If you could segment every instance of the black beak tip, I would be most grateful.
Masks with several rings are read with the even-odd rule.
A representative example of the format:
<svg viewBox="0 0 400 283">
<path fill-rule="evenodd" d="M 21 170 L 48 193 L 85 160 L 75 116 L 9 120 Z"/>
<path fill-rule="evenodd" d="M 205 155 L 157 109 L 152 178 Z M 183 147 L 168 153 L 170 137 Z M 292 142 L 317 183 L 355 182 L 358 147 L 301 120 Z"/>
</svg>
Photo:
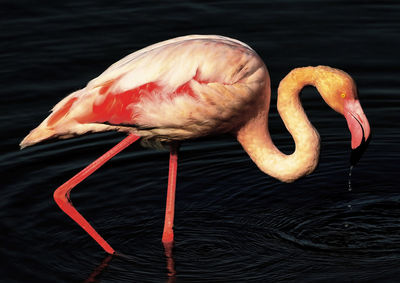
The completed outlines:
<svg viewBox="0 0 400 283">
<path fill-rule="evenodd" d="M 353 149 L 351 153 L 350 162 L 351 166 L 355 166 L 361 158 L 361 157 L 365 151 L 369 144 L 371 139 L 371 133 L 366 141 L 362 140 L 362 142 L 357 148 Z"/>
</svg>

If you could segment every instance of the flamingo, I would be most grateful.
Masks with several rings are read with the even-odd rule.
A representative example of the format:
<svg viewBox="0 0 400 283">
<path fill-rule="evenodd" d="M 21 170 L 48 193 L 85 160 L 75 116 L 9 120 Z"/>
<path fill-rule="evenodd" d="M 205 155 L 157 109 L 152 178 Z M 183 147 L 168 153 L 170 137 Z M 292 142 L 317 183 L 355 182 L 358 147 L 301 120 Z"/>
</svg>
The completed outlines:
<svg viewBox="0 0 400 283">
<path fill-rule="evenodd" d="M 351 148 L 356 151 L 366 144 L 370 136 L 370 126 L 358 99 L 356 85 L 352 78 L 343 71 L 326 66 L 310 66 L 293 69 L 279 84 L 277 107 L 287 129 L 293 137 L 295 144 L 295 151 L 287 156 L 274 145 L 268 130 L 268 116 L 270 100 L 270 77 L 266 66 L 256 52 L 246 44 L 231 38 L 213 35 L 189 35 L 160 42 L 135 52 L 114 63 L 99 76 L 88 83 L 85 87 L 70 94 L 55 105 L 50 115 L 24 138 L 20 144 L 21 149 L 52 138 L 65 139 L 91 132 L 117 131 L 127 133 L 127 137 L 54 191 L 54 198 L 59 207 L 79 225 L 110 255 L 116 251 L 105 241 L 75 208 L 70 199 L 70 192 L 76 185 L 125 148 L 140 138 L 149 145 L 163 144 L 170 147 L 170 156 L 166 208 L 162 243 L 171 245 L 174 240 L 173 226 L 175 205 L 175 193 L 179 143 L 184 140 L 223 133 L 232 133 L 261 171 L 283 182 L 292 182 L 312 172 L 318 163 L 320 144 L 319 134 L 309 121 L 301 105 L 299 94 L 302 88 L 307 85 L 315 86 L 323 99 L 331 108 L 345 117 L 351 134 Z"/>
</svg>

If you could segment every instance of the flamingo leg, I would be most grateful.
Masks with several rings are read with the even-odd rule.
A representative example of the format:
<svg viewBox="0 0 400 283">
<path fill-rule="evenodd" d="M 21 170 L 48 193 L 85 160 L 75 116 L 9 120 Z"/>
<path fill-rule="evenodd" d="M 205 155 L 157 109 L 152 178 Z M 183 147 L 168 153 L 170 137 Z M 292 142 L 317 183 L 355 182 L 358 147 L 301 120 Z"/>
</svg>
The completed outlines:
<svg viewBox="0 0 400 283">
<path fill-rule="evenodd" d="M 87 221 L 75 208 L 72 203 L 70 199 L 70 192 L 73 188 L 90 175 L 98 169 L 105 163 L 114 156 L 134 142 L 140 138 L 140 137 L 133 134 L 130 134 L 115 146 L 108 151 L 93 162 L 62 185 L 54 191 L 54 199 L 60 208 L 69 216 L 89 234 L 106 252 L 110 254 L 114 254 L 115 250 L 107 243 Z"/>
<path fill-rule="evenodd" d="M 179 144 L 175 143 L 171 144 L 170 154 L 169 169 L 168 186 L 167 193 L 166 208 L 164 226 L 162 241 L 164 244 L 172 244 L 174 240 L 173 225 L 174 220 L 175 200 L 176 179 L 177 175 L 178 155 Z"/>
</svg>

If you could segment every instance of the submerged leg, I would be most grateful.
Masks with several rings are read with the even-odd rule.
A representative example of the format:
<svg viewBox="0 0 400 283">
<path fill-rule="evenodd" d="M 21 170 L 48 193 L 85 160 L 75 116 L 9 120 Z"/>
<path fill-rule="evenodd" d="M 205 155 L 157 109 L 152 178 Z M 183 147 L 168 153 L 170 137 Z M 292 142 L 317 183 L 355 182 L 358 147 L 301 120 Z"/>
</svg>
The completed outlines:
<svg viewBox="0 0 400 283">
<path fill-rule="evenodd" d="M 172 143 L 171 146 L 170 153 L 169 170 L 168 185 L 166 207 L 165 218 L 163 234 L 162 238 L 162 242 L 165 244 L 169 243 L 173 243 L 174 239 L 173 228 L 174 216 L 175 198 L 175 194 L 177 171 L 178 151 L 179 145 L 176 143 Z"/>
<path fill-rule="evenodd" d="M 63 211 L 68 215 L 90 235 L 107 253 L 112 254 L 116 251 L 104 240 L 86 220 L 75 208 L 72 203 L 70 199 L 70 192 L 73 188 L 90 175 L 102 166 L 106 162 L 125 148 L 140 138 L 141 137 L 131 134 L 124 139 L 115 146 L 93 162 L 54 191 L 54 198 L 56 202 Z"/>
</svg>

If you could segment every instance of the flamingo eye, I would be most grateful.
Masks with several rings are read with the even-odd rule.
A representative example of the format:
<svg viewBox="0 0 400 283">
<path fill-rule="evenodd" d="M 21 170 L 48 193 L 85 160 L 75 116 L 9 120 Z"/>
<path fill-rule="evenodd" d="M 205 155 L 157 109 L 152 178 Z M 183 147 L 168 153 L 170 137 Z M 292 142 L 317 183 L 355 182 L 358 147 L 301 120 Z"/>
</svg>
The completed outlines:
<svg viewBox="0 0 400 283">
<path fill-rule="evenodd" d="M 341 93 L 341 97 L 344 98 L 346 97 L 346 94 L 345 93 Z"/>
</svg>

